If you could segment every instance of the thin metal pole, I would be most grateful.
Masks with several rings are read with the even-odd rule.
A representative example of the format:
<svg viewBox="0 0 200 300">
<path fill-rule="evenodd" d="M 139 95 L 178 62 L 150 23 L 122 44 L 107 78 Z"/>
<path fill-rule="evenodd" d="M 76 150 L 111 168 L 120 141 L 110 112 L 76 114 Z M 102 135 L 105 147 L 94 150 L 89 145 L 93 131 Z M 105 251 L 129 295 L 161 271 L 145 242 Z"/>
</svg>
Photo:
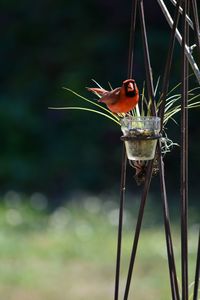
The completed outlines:
<svg viewBox="0 0 200 300">
<path fill-rule="evenodd" d="M 121 177 L 120 192 L 120 198 L 119 217 L 118 232 L 117 251 L 116 266 L 115 281 L 115 285 L 114 300 L 118 300 L 119 290 L 120 269 L 121 257 L 121 248 L 122 238 L 123 218 L 123 214 L 125 198 L 126 182 L 126 174 L 127 158 L 125 149 L 125 145 L 123 142 L 122 157 Z"/>
<path fill-rule="evenodd" d="M 120 199 L 119 216 L 118 231 L 117 252 L 116 264 L 115 283 L 114 300 L 118 300 L 119 294 L 120 269 L 121 261 L 121 249 L 122 239 L 123 219 L 123 215 L 125 198 L 126 180 L 127 155 L 126 154 L 125 144 L 123 141 L 122 159 L 121 176 Z M 128 62 L 128 72 L 127 76 L 128 78 L 132 78 L 133 68 L 133 62 L 134 44 L 134 40 L 135 28 L 136 20 L 137 4 L 137 0 L 132 0 L 131 25 L 130 28 L 129 49 Z"/>
<path fill-rule="evenodd" d="M 125 290 L 124 295 L 124 300 L 127 300 L 128 298 L 132 276 L 134 265 L 137 249 L 139 239 L 141 228 L 144 212 L 144 210 L 148 194 L 151 180 L 152 176 L 153 160 L 151 160 L 148 164 L 146 177 L 145 180 L 140 206 L 138 214 L 136 227 L 135 231 L 134 238 L 131 255 L 130 261 L 127 278 Z"/>
<path fill-rule="evenodd" d="M 196 43 L 198 49 L 199 55 L 200 53 L 200 29 L 198 17 L 198 10 L 196 0 L 191 0 L 191 9 L 193 18 L 193 22 L 195 35 Z"/>
<path fill-rule="evenodd" d="M 143 0 L 139 0 L 139 12 L 141 28 L 142 39 L 143 43 L 144 59 L 146 75 L 147 90 L 149 101 L 152 101 L 151 109 L 152 115 L 156 115 L 156 107 L 154 99 L 154 90 L 153 83 L 152 70 L 150 61 L 150 57 L 149 53 L 147 37 L 145 21 L 144 12 Z"/>
<path fill-rule="evenodd" d="M 124 300 L 127 300 L 128 298 L 132 276 L 134 265 L 136 254 L 138 244 L 141 228 L 144 212 L 144 210 L 148 194 L 151 180 L 152 176 L 153 162 L 153 160 L 148 163 L 147 172 L 144 185 L 139 211 L 137 221 L 132 249 L 127 278 L 124 295 Z M 147 89 L 149 100 L 150 101 L 151 99 L 152 103 L 151 108 L 152 115 L 156 115 L 156 108 L 154 98 L 154 91 L 153 84 L 152 71 L 150 61 L 149 51 L 148 46 L 146 30 L 144 14 L 143 0 L 139 0 L 139 7 L 138 5 L 140 19 L 142 36 L 144 56 L 146 76 L 147 85 Z"/>
<path fill-rule="evenodd" d="M 168 204 L 166 189 L 165 179 L 165 175 L 164 164 L 161 152 L 161 148 L 160 143 L 158 143 L 157 152 L 158 150 L 159 161 L 160 181 L 161 191 L 161 195 L 163 202 L 163 206 L 164 224 L 165 228 L 166 244 L 167 248 L 168 262 L 170 278 L 172 297 L 173 300 L 179 300 L 180 298 L 178 284 L 176 270 L 174 255 L 172 238 L 171 234 L 170 223 L 169 211 Z"/>
<path fill-rule="evenodd" d="M 182 78 L 182 84 L 181 89 L 182 87 L 181 95 L 182 93 L 181 112 L 181 256 L 182 290 L 182 300 L 188 300 L 188 114 L 187 110 L 188 94 L 188 70 L 187 61 L 185 53 L 185 46 L 187 42 L 188 36 L 188 25 L 186 21 L 186 17 L 188 6 L 188 1 L 184 0 L 183 5 L 183 26 L 182 24 L 183 31 L 182 35 L 183 35 L 181 58 L 182 68 L 181 72 Z"/>
<path fill-rule="evenodd" d="M 185 53 L 192 69 L 200 85 L 200 71 L 197 64 L 194 59 L 192 54 L 188 45 L 186 43 L 185 48 Z M 172 28 L 173 24 L 173 19 L 172 19 L 170 14 L 163 0 L 157 0 L 158 4 L 159 4 L 162 11 L 170 27 Z M 176 37 L 180 45 L 182 45 L 182 37 L 178 29 L 176 29 Z"/>
<path fill-rule="evenodd" d="M 134 49 L 135 31 L 136 18 L 137 14 L 137 4 L 138 0 L 133 0 L 132 3 L 131 20 L 130 33 L 129 42 L 129 46 L 128 63 L 128 78 L 132 78 L 133 76 L 133 65 Z"/>
<path fill-rule="evenodd" d="M 161 146 L 159 142 L 157 149 L 159 160 L 160 182 L 161 189 L 161 193 L 163 204 L 163 212 L 165 231 L 167 251 L 170 280 L 172 297 L 173 300 L 179 300 L 180 298 L 178 284 L 177 279 L 175 262 L 173 248 L 173 244 L 171 234 L 170 223 L 168 203 L 166 190 L 165 179 L 165 175 L 164 164 L 161 151 Z M 161 119 L 161 130 L 163 127 L 164 115 L 166 99 L 168 90 L 169 83 L 169 79 L 171 67 L 174 48 L 176 30 L 178 23 L 180 12 L 180 7 L 182 0 L 178 0 L 176 4 L 176 8 L 174 18 L 170 39 L 169 47 L 164 73 L 162 87 L 162 93 L 161 97 L 162 102 L 159 111 L 159 115 Z"/>
<path fill-rule="evenodd" d="M 194 285 L 193 300 L 198 300 L 198 292 L 200 277 L 200 229 L 199 231 L 198 247 L 197 254 L 197 260 L 196 265 L 195 280 Z"/>
<path fill-rule="evenodd" d="M 194 29 L 192 20 L 190 18 L 187 14 L 186 16 L 186 20 L 191 28 Z M 175 7 L 177 5 L 177 1 L 175 0 L 170 0 L 170 1 Z M 179 10 L 182 15 L 183 10 L 180 6 Z"/>
<path fill-rule="evenodd" d="M 164 115 L 166 100 L 168 90 L 170 73 L 172 63 L 172 59 L 174 50 L 175 38 L 176 29 L 178 24 L 179 19 L 180 11 L 179 9 L 182 2 L 182 0 L 178 0 L 177 3 L 173 24 L 173 25 L 170 38 L 168 54 L 167 55 L 167 59 L 166 61 L 164 73 L 162 87 L 161 98 L 162 102 L 159 111 L 159 116 L 161 119 L 161 130 L 163 127 Z"/>
</svg>

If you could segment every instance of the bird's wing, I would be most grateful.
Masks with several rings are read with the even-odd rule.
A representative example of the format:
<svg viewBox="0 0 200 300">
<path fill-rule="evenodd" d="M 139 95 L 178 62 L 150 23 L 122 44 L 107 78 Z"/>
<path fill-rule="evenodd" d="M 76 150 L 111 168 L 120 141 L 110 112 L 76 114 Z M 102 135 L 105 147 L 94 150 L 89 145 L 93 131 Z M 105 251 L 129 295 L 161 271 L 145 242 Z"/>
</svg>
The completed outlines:
<svg viewBox="0 0 200 300">
<path fill-rule="evenodd" d="M 104 94 L 102 97 L 102 98 L 99 99 L 99 102 L 103 102 L 110 105 L 111 103 L 111 105 L 116 103 L 117 101 L 118 103 L 121 88 L 119 88 L 121 87 L 117 88 Z"/>
<path fill-rule="evenodd" d="M 108 91 L 104 89 L 100 88 L 87 88 L 88 91 L 92 92 L 97 95 L 102 97 L 103 96 L 107 93 L 108 93 Z"/>
</svg>

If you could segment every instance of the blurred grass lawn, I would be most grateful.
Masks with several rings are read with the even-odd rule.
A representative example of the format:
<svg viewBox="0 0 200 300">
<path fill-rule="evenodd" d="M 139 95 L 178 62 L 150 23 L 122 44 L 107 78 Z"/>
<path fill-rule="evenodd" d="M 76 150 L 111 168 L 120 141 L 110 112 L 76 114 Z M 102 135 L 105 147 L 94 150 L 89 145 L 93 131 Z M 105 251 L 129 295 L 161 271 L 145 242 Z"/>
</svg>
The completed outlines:
<svg viewBox="0 0 200 300">
<path fill-rule="evenodd" d="M 117 205 L 114 201 L 101 202 L 98 198 L 88 197 L 80 203 L 71 202 L 51 212 L 48 211 L 46 200 L 42 195 L 36 194 L 28 201 L 21 201 L 18 195 L 12 192 L 1 201 L 0 214 L 0 299 L 10 300 L 100 300 L 113 299 L 115 265 L 118 215 Z M 139 244 L 130 295 L 130 299 L 147 300 L 167 300 L 171 299 L 169 281 L 164 232 L 162 224 L 152 225 L 146 223 L 143 227 Z M 125 216 L 121 281 L 121 299 L 126 277 L 128 263 L 132 242 L 133 230 L 135 223 L 135 216 L 126 209 Z M 197 245 L 197 228 L 193 225 L 189 231 L 189 240 L 190 282 L 194 280 L 195 256 Z M 177 225 L 173 225 L 173 234 L 174 248 L 177 261 L 177 272 L 180 279 L 180 237 Z"/>
</svg>

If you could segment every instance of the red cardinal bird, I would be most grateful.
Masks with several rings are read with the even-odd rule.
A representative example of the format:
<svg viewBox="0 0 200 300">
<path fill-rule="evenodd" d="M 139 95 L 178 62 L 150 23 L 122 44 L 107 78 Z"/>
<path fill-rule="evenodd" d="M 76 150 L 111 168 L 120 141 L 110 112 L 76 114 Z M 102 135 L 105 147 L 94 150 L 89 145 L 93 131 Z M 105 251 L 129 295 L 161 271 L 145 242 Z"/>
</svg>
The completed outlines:
<svg viewBox="0 0 200 300">
<path fill-rule="evenodd" d="M 128 79 L 123 82 L 122 86 L 110 91 L 100 88 L 86 88 L 90 91 L 103 97 L 99 98 L 99 102 L 101 102 L 105 103 L 110 110 L 114 113 L 126 113 L 128 112 L 136 106 L 139 100 L 139 93 L 135 80 L 131 79 Z"/>
</svg>

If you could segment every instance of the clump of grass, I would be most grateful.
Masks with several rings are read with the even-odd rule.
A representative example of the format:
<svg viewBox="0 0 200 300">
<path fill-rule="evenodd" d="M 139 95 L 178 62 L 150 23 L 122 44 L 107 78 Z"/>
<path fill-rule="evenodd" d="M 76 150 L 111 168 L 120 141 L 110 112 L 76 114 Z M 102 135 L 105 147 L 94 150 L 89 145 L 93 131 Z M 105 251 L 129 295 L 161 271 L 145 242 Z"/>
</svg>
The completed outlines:
<svg viewBox="0 0 200 300">
<path fill-rule="evenodd" d="M 104 106 L 93 100 L 91 100 L 68 88 L 62 87 L 67 91 L 83 101 L 91 104 L 93 108 L 89 108 L 84 106 L 76 106 L 54 107 L 48 107 L 51 109 L 74 110 L 82 110 L 88 112 L 88 111 L 94 113 L 99 114 L 109 119 L 114 122 L 118 125 L 120 125 L 120 119 L 125 116 L 125 113 L 117 114 L 113 113 L 108 109 Z M 168 123 L 169 120 L 174 120 L 174 116 L 181 110 L 181 105 L 178 103 L 181 98 L 181 94 L 176 92 L 179 87 L 180 87 L 181 83 L 179 83 L 169 91 L 167 95 L 165 108 L 164 115 L 164 126 Z M 140 105 L 138 104 L 133 110 L 128 113 L 134 116 L 151 116 L 150 108 L 152 103 L 148 101 L 145 95 L 145 85 L 143 85 L 141 96 Z M 200 100 L 195 101 L 200 98 L 200 94 L 195 92 L 200 91 L 200 87 L 195 87 L 189 91 L 188 96 L 189 96 L 188 103 L 188 109 L 196 108 L 200 108 Z M 157 113 L 162 102 L 162 98 L 157 100 L 156 105 Z M 159 80 L 158 79 L 155 89 L 155 98 L 157 97 L 158 91 Z M 95 80 L 91 80 L 99 87 L 102 88 Z M 99 99 L 101 97 L 96 91 L 96 95 Z M 109 82 L 110 90 L 112 88 Z"/>
<path fill-rule="evenodd" d="M 138 116 L 151 116 L 151 109 L 152 101 L 147 99 L 145 95 L 145 84 L 143 84 L 142 92 L 140 101 L 133 110 L 126 114 L 123 113 L 119 114 L 112 113 L 111 111 L 101 104 L 96 101 L 91 100 L 68 88 L 64 87 L 65 90 L 80 99 L 85 103 L 80 106 L 51 107 L 49 109 L 72 110 L 81 110 L 87 112 L 95 113 L 107 118 L 116 124 L 116 125 L 121 126 L 120 120 L 127 115 Z M 167 123 L 171 120 L 177 123 L 175 117 L 181 110 L 181 106 L 180 102 L 181 98 L 181 94 L 177 91 L 180 87 L 181 83 L 179 83 L 170 90 L 167 95 L 165 109 L 164 108 L 163 131 L 163 136 L 161 139 L 161 146 L 163 155 L 170 152 L 173 147 L 178 144 L 169 139 L 166 133 L 166 127 Z M 188 103 L 188 109 L 200 108 L 200 92 L 199 94 L 200 87 L 195 87 L 189 91 L 188 96 L 189 96 Z M 155 88 L 155 100 L 157 97 L 156 105 L 156 109 L 157 113 L 158 113 L 162 100 L 161 96 L 159 94 L 159 80 L 158 78 Z M 92 81 L 100 88 L 103 88 L 100 84 L 93 79 Z M 87 108 L 84 104 L 88 103 L 92 106 Z M 96 95 L 99 99 L 101 97 L 96 91 Z M 112 90 L 112 87 L 109 82 L 109 89 Z"/>
<path fill-rule="evenodd" d="M 84 106 L 76 106 L 58 107 L 48 107 L 51 109 L 70 110 L 81 110 L 94 113 L 99 114 L 109 119 L 115 123 L 120 126 L 120 117 L 117 115 L 113 113 L 108 109 L 96 101 L 91 100 L 87 98 L 68 88 L 64 87 L 63 88 L 63 89 L 74 95 L 78 98 L 82 100 L 86 103 L 91 103 L 93 108 L 89 108 Z M 93 81 L 99 86 L 97 87 L 102 87 L 94 80 Z M 99 96 L 96 92 L 96 94 L 100 99 L 100 94 Z"/>
</svg>

